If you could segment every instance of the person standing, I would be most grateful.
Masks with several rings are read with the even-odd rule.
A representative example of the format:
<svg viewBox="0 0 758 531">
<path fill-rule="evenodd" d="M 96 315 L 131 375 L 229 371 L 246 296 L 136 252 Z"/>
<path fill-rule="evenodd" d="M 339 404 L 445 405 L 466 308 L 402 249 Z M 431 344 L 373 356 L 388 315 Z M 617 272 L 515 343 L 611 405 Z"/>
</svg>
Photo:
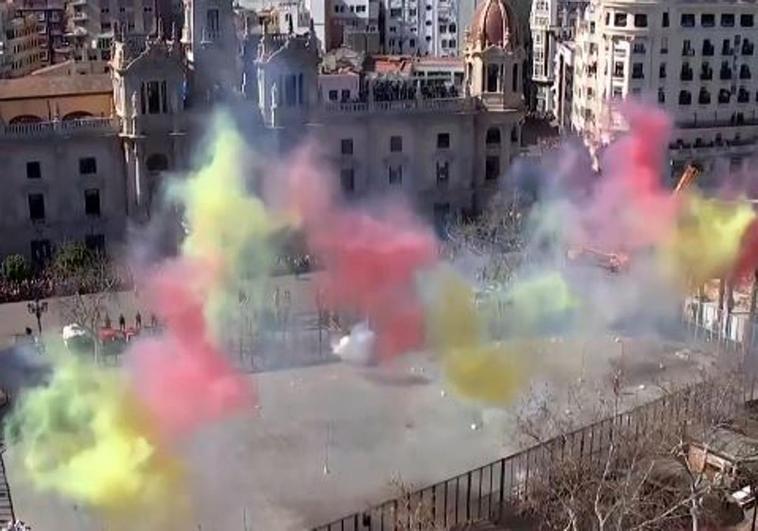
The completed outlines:
<svg viewBox="0 0 758 531">
<path fill-rule="evenodd" d="M 135 326 L 137 330 L 140 330 L 142 327 L 142 318 L 140 313 L 139 310 L 136 314 L 135 319 Z"/>
<path fill-rule="evenodd" d="M 119 317 L 119 328 L 121 331 L 125 331 L 126 327 L 126 322 L 125 318 L 123 314 L 120 314 Z"/>
</svg>

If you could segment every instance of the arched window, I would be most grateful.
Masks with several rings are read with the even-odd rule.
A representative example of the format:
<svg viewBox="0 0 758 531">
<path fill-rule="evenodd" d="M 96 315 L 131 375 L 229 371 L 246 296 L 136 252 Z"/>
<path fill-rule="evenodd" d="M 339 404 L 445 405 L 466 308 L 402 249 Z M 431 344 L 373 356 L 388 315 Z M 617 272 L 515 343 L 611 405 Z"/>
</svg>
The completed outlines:
<svg viewBox="0 0 758 531">
<path fill-rule="evenodd" d="M 74 111 L 63 116 L 63 120 L 65 121 L 82 119 L 94 117 L 91 113 L 84 111 Z"/>
<path fill-rule="evenodd" d="M 698 102 L 700 104 L 709 104 L 711 101 L 711 96 L 707 89 L 703 88 L 701 88 L 699 93 Z"/>
<path fill-rule="evenodd" d="M 497 65 L 491 64 L 487 64 L 487 77 L 486 88 L 487 92 L 498 92 L 498 81 L 500 69 Z"/>
<path fill-rule="evenodd" d="M 486 137 L 486 144 L 489 146 L 496 145 L 500 145 L 501 141 L 501 137 L 499 128 L 493 127 L 487 130 Z"/>
<path fill-rule="evenodd" d="M 44 121 L 40 117 L 33 115 L 21 115 L 13 118 L 9 121 L 9 125 L 21 124 L 34 123 L 38 123 Z"/>
<path fill-rule="evenodd" d="M 679 104 L 682 105 L 690 105 L 691 103 L 692 97 L 690 92 L 685 90 L 681 90 L 679 94 Z"/>
</svg>

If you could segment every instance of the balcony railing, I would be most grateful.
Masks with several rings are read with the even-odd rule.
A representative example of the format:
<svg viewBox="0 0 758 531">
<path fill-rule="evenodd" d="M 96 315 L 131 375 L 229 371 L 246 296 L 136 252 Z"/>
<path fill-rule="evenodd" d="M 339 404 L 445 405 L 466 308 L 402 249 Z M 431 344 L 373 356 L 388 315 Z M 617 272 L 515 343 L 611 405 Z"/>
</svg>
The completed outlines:
<svg viewBox="0 0 758 531">
<path fill-rule="evenodd" d="M 474 110 L 474 101 L 470 98 L 441 98 L 439 99 L 419 99 L 373 102 L 324 102 L 322 108 L 325 113 L 362 113 L 377 112 L 381 113 L 406 112 L 464 111 Z"/>
<path fill-rule="evenodd" d="M 108 118 L 88 118 L 62 121 L 58 120 L 53 121 L 30 123 L 22 123 L 10 125 L 0 126 L 0 139 L 9 139 L 58 135 L 64 136 L 97 132 L 108 134 L 117 134 L 119 127 L 118 118 L 106 117 Z"/>
</svg>

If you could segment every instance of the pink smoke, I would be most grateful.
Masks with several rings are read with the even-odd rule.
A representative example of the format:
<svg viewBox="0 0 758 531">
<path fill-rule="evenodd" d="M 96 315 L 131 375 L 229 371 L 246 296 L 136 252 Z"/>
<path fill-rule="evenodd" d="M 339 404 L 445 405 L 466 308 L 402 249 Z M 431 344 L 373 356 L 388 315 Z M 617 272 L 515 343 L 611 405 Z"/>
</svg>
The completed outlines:
<svg viewBox="0 0 758 531">
<path fill-rule="evenodd" d="M 579 222 L 578 244 L 628 252 L 657 243 L 669 233 L 676 217 L 677 203 L 670 189 L 666 188 L 660 178 L 665 167 L 665 155 L 671 131 L 671 122 L 662 110 L 628 102 L 622 110 L 630 130 L 609 146 L 601 156 L 602 175 L 599 177 L 591 198 L 583 208 Z"/>
<path fill-rule="evenodd" d="M 165 436 L 174 439 L 189 434 L 203 425 L 223 418 L 246 406 L 250 406 L 255 398 L 253 390 L 233 369 L 209 332 L 204 311 L 204 304 L 217 273 L 213 265 L 185 258 L 162 264 L 149 278 L 147 286 L 152 305 L 165 328 L 160 336 L 139 341 L 130 351 L 134 382 L 138 395 Z"/>
<path fill-rule="evenodd" d="M 411 215 L 408 209 L 401 206 L 384 207 L 379 215 L 373 215 L 338 204 L 327 176 L 315 169 L 313 154 L 304 150 L 294 160 L 285 179 L 289 204 L 301 217 L 309 247 L 326 269 L 320 280 L 320 289 L 324 290 L 327 303 L 342 311 L 355 312 L 368 318 L 377 338 L 377 352 L 380 358 L 387 359 L 421 346 L 424 341 L 424 315 L 421 301 L 414 284 L 416 273 L 434 264 L 437 259 L 437 245 L 435 235 Z"/>
</svg>

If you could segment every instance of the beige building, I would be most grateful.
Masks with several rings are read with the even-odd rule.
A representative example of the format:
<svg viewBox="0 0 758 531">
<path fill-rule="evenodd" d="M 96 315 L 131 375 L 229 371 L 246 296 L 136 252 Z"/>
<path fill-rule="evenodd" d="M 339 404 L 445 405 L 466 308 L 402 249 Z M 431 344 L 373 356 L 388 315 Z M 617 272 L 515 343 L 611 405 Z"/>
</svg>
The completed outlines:
<svg viewBox="0 0 758 531">
<path fill-rule="evenodd" d="M 574 129 L 582 133 L 592 146 L 606 145 L 613 133 L 626 127 L 614 104 L 628 96 L 647 98 L 665 108 L 675 121 L 674 137 L 669 148 L 674 174 L 680 174 L 682 165 L 692 161 L 699 163 L 711 174 L 742 169 L 758 148 L 758 95 L 755 78 L 758 73 L 758 55 L 754 47 L 758 41 L 758 13 L 755 2 L 726 2 L 718 0 L 689 1 L 683 0 L 593 0 L 580 24 L 574 52 L 573 99 L 569 119 Z"/>
<path fill-rule="evenodd" d="M 66 60 L 69 56 L 69 49 L 64 41 L 65 25 L 65 9 L 64 0 L 19 0 L 15 3 L 21 14 L 34 16 L 37 22 L 37 32 L 42 65 L 47 66 Z"/>
<path fill-rule="evenodd" d="M 37 19 L 32 15 L 19 13 L 14 3 L 0 3 L 0 78 L 16 78 L 24 76 L 43 66 L 41 53 L 39 47 L 39 40 L 37 26 Z"/>
<path fill-rule="evenodd" d="M 520 153 L 524 104 L 521 89 L 525 54 L 510 6 L 501 0 L 487 0 L 479 7 L 471 26 L 463 60 L 461 89 L 453 92 L 429 90 L 420 75 L 408 79 L 359 74 L 348 81 L 356 93 L 347 101 L 330 101 L 322 91 L 333 82 L 320 72 L 319 44 L 314 32 L 304 36 L 286 33 L 265 34 L 256 47 L 246 46 L 242 99 L 238 79 L 208 76 L 208 68 L 236 55 L 237 46 L 228 47 L 227 25 L 221 20 L 213 41 L 195 42 L 199 27 L 184 28 L 182 41 L 155 35 L 140 48 L 117 38 L 108 76 L 38 77 L 48 89 L 27 85 L 0 85 L 0 152 L 10 185 L 0 208 L 0 256 L 16 251 L 41 260 L 60 241 L 73 238 L 115 252 L 130 227 L 139 228 L 159 211 L 155 204 L 165 171 L 186 168 L 191 164 L 191 149 L 206 130 L 208 109 L 220 98 L 233 107 L 242 124 L 251 129 L 250 137 L 271 150 L 285 152 L 304 140 L 319 142 L 332 167 L 326 167 L 349 200 L 364 200 L 387 194 L 406 195 L 418 208 L 419 213 L 441 225 L 448 217 L 480 210 L 492 194 L 508 183 L 504 175 L 512 159 Z M 194 20 L 208 20 L 203 10 L 219 9 L 219 0 L 193 6 Z"/>
</svg>

